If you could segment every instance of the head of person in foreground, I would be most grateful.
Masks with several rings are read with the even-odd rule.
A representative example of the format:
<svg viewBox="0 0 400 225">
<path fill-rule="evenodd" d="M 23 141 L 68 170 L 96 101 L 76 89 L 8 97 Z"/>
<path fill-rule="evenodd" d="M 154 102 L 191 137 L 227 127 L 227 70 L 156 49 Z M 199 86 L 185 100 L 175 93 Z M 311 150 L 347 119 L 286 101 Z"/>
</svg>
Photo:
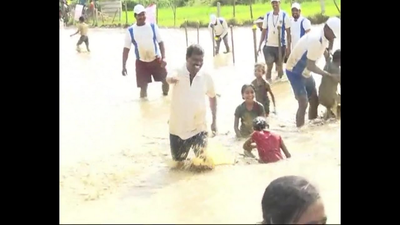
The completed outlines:
<svg viewBox="0 0 400 225">
<path fill-rule="evenodd" d="M 325 212 L 324 206 L 319 193 L 315 186 L 303 177 L 297 176 L 283 176 L 272 181 L 267 187 L 264 193 L 261 204 L 262 204 L 263 220 L 262 224 L 326 224 L 327 218 Z"/>
<path fill-rule="evenodd" d="M 197 74 L 197 73 L 201 68 L 203 65 L 204 52 L 203 48 L 199 45 L 197 44 L 193 44 L 188 47 L 186 53 L 186 66 L 189 72 L 193 75 Z"/>
</svg>

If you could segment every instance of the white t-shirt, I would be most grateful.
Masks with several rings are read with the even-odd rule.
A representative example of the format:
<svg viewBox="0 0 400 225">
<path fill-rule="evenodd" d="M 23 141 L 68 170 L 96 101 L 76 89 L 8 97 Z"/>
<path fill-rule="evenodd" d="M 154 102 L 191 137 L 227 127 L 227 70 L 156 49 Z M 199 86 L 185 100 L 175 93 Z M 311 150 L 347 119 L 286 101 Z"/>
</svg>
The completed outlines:
<svg viewBox="0 0 400 225">
<path fill-rule="evenodd" d="M 133 36 L 136 43 L 135 47 L 135 51 L 136 59 L 145 62 L 150 62 L 161 56 L 158 43 L 162 42 L 161 35 L 160 37 L 158 26 L 154 23 L 154 33 L 150 23 L 146 23 L 142 26 L 137 26 L 135 22 L 135 24 L 129 27 L 126 32 L 125 36 L 124 47 L 130 49 L 132 44 L 131 31 L 133 34 Z"/>
<path fill-rule="evenodd" d="M 185 63 L 182 67 L 168 74 L 168 77 L 176 77 L 179 81 L 171 86 L 172 88 L 171 103 L 169 125 L 170 134 L 176 135 L 184 140 L 188 139 L 201 132 L 207 131 L 206 115 L 208 103 L 206 105 L 206 95 L 212 98 L 216 96 L 214 84 L 212 77 L 207 73 L 201 70 L 197 74 L 190 85 L 190 76 Z"/>
<path fill-rule="evenodd" d="M 320 30 L 315 32 L 311 31 L 310 33 L 302 37 L 295 46 L 292 50 L 290 55 L 287 61 L 286 69 L 294 73 L 301 74 L 306 78 L 311 76 L 311 72 L 306 68 L 307 64 L 307 59 L 314 61 L 317 61 L 322 55 L 323 57 L 324 52 L 329 45 L 329 41 L 325 38 L 323 30 Z"/>
<path fill-rule="evenodd" d="M 284 21 L 285 29 L 290 28 L 291 26 L 290 20 L 290 16 L 285 12 L 281 10 L 280 10 L 278 14 L 279 15 L 274 15 L 272 11 L 268 13 L 264 16 L 264 19 L 262 27 L 263 29 L 267 29 L 268 28 L 266 40 L 266 44 L 267 46 L 278 47 L 279 45 L 278 31 L 277 27 L 279 26 L 283 27 L 283 19 Z M 288 44 L 287 43 L 286 36 L 286 31 L 285 31 L 283 36 L 284 40 L 284 45 Z M 279 30 L 280 34 L 282 40 L 282 30 Z M 285 19 L 282 18 L 285 17 Z"/>
<path fill-rule="evenodd" d="M 292 49 L 298 41 L 299 41 L 302 36 L 302 34 L 304 35 L 307 30 L 311 29 L 311 21 L 306 18 L 302 16 L 301 16 L 295 21 L 293 17 L 291 17 L 291 29 L 292 45 Z M 302 32 L 303 29 L 303 34 Z"/>
</svg>

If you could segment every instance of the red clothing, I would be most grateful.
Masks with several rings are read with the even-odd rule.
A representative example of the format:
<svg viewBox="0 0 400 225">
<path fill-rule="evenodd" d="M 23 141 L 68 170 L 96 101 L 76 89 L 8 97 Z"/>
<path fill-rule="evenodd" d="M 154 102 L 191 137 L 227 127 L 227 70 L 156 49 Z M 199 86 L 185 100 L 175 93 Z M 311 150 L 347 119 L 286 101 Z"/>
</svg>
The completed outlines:
<svg viewBox="0 0 400 225">
<path fill-rule="evenodd" d="M 268 163 L 275 162 L 280 160 L 284 158 L 283 157 L 281 151 L 281 136 L 270 132 L 271 131 L 262 130 L 264 131 L 255 131 L 252 135 L 251 137 L 252 141 L 256 143 L 258 152 L 260 158 L 262 162 Z"/>
</svg>

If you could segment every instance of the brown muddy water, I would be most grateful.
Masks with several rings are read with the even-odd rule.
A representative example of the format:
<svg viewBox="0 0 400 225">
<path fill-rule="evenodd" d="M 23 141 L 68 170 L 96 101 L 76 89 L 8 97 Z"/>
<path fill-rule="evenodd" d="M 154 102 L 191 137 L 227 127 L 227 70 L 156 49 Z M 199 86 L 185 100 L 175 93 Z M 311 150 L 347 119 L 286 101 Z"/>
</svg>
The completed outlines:
<svg viewBox="0 0 400 225">
<path fill-rule="evenodd" d="M 127 77 L 121 76 L 121 62 L 124 31 L 119 29 L 92 29 L 89 34 L 92 53 L 76 53 L 75 46 L 79 36 L 68 37 L 75 29 L 60 29 L 60 223 L 67 223 L 253 223 L 261 221 L 261 198 L 264 190 L 271 180 L 284 175 L 302 175 L 314 182 L 319 188 L 325 203 L 329 223 L 340 223 L 340 122 L 333 122 L 319 126 L 308 126 L 300 132 L 295 129 L 294 118 L 297 105 L 288 82 L 275 83 L 272 88 L 277 100 L 277 115 L 270 115 L 271 128 L 282 135 L 292 155 L 291 159 L 268 165 L 260 165 L 240 156 L 243 140 L 236 141 L 233 130 L 234 110 L 241 102 L 240 86 L 253 80 L 253 53 L 252 32 L 250 28 L 234 28 L 236 64 L 232 65 L 230 54 L 213 59 L 209 33 L 205 30 L 200 30 L 200 43 L 206 50 L 206 66 L 213 74 L 220 96 L 218 103 L 218 123 L 219 135 L 209 140 L 209 151 L 217 155 L 221 164 L 234 158 L 238 163 L 234 165 L 219 165 L 211 172 L 197 174 L 186 171 L 170 171 L 171 161 L 168 134 L 168 123 L 170 97 L 161 96 L 161 83 L 150 84 L 147 102 L 139 100 L 139 91 L 136 87 L 134 72 L 134 53 L 130 54 Z M 161 29 L 165 44 L 169 71 L 185 63 L 185 31 L 177 29 Z M 196 30 L 189 30 L 189 43 L 197 43 Z"/>
</svg>

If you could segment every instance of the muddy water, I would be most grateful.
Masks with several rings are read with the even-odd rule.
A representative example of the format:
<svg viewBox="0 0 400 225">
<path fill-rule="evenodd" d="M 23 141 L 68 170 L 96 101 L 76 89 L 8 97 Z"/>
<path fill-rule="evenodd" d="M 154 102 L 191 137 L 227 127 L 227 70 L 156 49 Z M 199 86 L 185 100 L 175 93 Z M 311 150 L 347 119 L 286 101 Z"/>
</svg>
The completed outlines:
<svg viewBox="0 0 400 225">
<path fill-rule="evenodd" d="M 62 28 L 60 38 L 60 219 L 62 223 L 253 223 L 261 220 L 260 202 L 264 189 L 271 180 L 279 176 L 293 174 L 306 176 L 317 184 L 325 201 L 329 223 L 340 223 L 340 123 L 331 123 L 320 126 L 308 126 L 301 132 L 296 131 L 294 123 L 296 105 L 289 82 L 274 83 L 273 88 L 277 101 L 278 115 L 271 115 L 271 128 L 282 135 L 292 155 L 292 159 L 269 165 L 259 165 L 240 156 L 242 141 L 235 140 L 233 129 L 233 114 L 237 105 L 241 103 L 240 86 L 253 79 L 252 69 L 254 60 L 251 28 L 236 28 L 234 32 L 236 64 L 232 66 L 231 55 L 221 56 L 213 59 L 209 35 L 206 30 L 200 30 L 200 43 L 206 50 L 206 66 L 213 74 L 220 96 L 218 103 L 218 120 L 219 136 L 210 139 L 209 149 L 228 157 L 237 157 L 238 165 L 220 165 L 212 172 L 197 174 L 185 171 L 170 171 L 170 158 L 167 121 L 169 114 L 170 97 L 162 97 L 160 83 L 150 84 L 147 102 L 139 100 L 139 91 L 136 87 L 134 72 L 134 54 L 130 54 L 127 77 L 121 76 L 121 55 L 124 30 L 92 30 L 90 34 L 91 53 L 76 54 L 74 46 L 78 37 L 68 37 L 75 30 Z M 185 59 L 185 36 L 183 30 L 163 29 L 162 34 L 165 40 L 169 71 L 181 65 Z M 189 30 L 189 43 L 197 43 L 196 30 Z"/>
</svg>

